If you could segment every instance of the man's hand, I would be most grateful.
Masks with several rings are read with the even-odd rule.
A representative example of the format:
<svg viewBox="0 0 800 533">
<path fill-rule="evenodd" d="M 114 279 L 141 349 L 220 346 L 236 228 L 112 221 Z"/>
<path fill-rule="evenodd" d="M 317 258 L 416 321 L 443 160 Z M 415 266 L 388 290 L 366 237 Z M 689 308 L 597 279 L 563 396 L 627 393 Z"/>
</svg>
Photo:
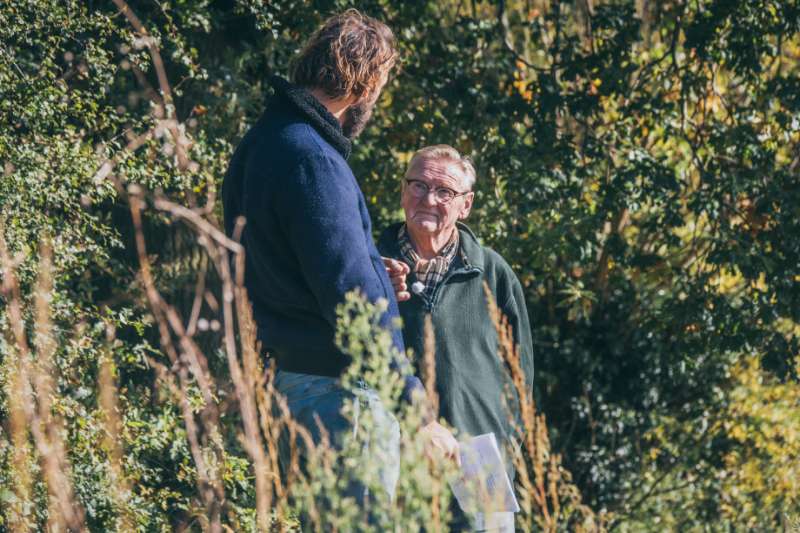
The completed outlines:
<svg viewBox="0 0 800 533">
<path fill-rule="evenodd" d="M 427 457 L 433 461 L 437 461 L 442 457 L 455 461 L 456 464 L 460 466 L 461 462 L 459 451 L 459 444 L 450 431 L 439 423 L 434 421 L 423 427 L 421 431 L 425 444 L 425 452 Z"/>
<path fill-rule="evenodd" d="M 382 257 L 383 261 L 392 284 L 398 301 L 405 301 L 410 299 L 411 295 L 408 291 L 406 283 L 406 277 L 410 271 L 410 267 L 404 262 L 385 257 Z"/>
</svg>

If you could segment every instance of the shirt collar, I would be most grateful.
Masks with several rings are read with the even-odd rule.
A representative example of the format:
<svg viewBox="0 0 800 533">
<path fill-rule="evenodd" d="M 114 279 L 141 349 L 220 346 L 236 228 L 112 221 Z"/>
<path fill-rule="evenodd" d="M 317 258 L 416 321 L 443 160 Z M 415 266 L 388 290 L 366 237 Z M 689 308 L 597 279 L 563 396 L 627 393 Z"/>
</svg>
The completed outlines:
<svg viewBox="0 0 800 533">
<path fill-rule="evenodd" d="M 313 96 L 309 91 L 278 76 L 271 76 L 269 80 L 270 85 L 275 89 L 276 96 L 289 103 L 300 112 L 307 121 L 340 153 L 345 160 L 351 154 L 352 142 L 343 134 L 340 122 L 328 111 L 326 107 Z"/>
<path fill-rule="evenodd" d="M 484 250 L 476 236 L 468 226 L 461 222 L 455 223 L 459 234 L 459 241 L 458 250 L 464 267 L 468 269 L 476 269 L 480 271 L 484 271 L 485 255 Z M 400 227 L 404 226 L 404 222 L 397 222 L 386 228 L 381 235 L 378 242 L 381 249 L 388 255 L 398 258 L 402 258 L 402 254 L 398 237 Z"/>
<path fill-rule="evenodd" d="M 398 231 L 397 236 L 401 254 L 410 262 L 412 267 L 415 267 L 419 262 L 421 258 L 414 248 L 407 230 L 406 224 L 401 224 Z M 448 242 L 440 251 L 434 259 L 445 260 L 449 266 L 456 254 L 459 249 L 459 233 L 456 228 Z"/>
</svg>

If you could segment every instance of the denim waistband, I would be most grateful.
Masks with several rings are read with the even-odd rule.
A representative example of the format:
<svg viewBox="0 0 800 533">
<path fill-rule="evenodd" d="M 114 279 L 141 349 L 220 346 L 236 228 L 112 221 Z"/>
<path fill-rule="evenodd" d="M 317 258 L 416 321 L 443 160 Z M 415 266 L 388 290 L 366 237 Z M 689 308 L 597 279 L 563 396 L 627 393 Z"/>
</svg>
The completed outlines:
<svg viewBox="0 0 800 533">
<path fill-rule="evenodd" d="M 293 398 L 305 398 L 320 395 L 339 390 L 344 391 L 350 390 L 342 383 L 341 378 L 337 377 L 325 376 L 277 370 L 274 383 L 275 389 L 282 394 L 289 400 Z M 364 380 L 358 379 L 355 384 L 357 389 L 350 392 L 357 392 L 358 389 L 369 390 Z"/>
</svg>

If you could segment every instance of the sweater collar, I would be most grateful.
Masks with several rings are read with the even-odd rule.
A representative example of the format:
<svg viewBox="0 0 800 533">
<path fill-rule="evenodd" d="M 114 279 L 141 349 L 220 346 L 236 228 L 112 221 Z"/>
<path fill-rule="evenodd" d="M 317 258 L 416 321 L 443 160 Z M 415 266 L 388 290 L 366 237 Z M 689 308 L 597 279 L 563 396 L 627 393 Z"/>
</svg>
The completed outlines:
<svg viewBox="0 0 800 533">
<path fill-rule="evenodd" d="M 304 88 L 293 84 L 278 76 L 271 76 L 269 80 L 270 85 L 274 88 L 276 95 L 289 102 L 341 155 L 344 159 L 348 159 L 352 147 L 351 142 L 343 133 L 339 121 L 309 92 Z"/>
<path fill-rule="evenodd" d="M 456 226 L 459 232 L 459 243 L 462 253 L 460 255 L 463 262 L 462 266 L 468 269 L 475 268 L 481 271 L 485 270 L 485 253 L 483 247 L 479 242 L 472 230 L 465 224 L 457 221 Z M 399 229 L 403 222 L 399 222 L 391 225 L 382 233 L 379 239 L 380 248 L 387 251 L 391 255 L 395 257 L 401 257 L 401 252 L 397 236 Z"/>
</svg>

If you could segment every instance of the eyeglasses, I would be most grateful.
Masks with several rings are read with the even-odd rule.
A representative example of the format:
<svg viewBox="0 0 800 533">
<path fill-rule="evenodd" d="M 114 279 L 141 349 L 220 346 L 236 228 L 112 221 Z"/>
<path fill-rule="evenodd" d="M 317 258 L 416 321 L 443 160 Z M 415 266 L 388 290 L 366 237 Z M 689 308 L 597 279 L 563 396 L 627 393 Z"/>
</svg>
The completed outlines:
<svg viewBox="0 0 800 533">
<path fill-rule="evenodd" d="M 423 181 L 412 179 L 406 179 L 410 193 L 417 198 L 425 198 L 432 189 L 434 192 L 434 196 L 439 204 L 446 204 L 452 201 L 455 197 L 468 194 L 473 191 L 458 192 L 447 187 L 440 187 L 432 188 Z"/>
</svg>

